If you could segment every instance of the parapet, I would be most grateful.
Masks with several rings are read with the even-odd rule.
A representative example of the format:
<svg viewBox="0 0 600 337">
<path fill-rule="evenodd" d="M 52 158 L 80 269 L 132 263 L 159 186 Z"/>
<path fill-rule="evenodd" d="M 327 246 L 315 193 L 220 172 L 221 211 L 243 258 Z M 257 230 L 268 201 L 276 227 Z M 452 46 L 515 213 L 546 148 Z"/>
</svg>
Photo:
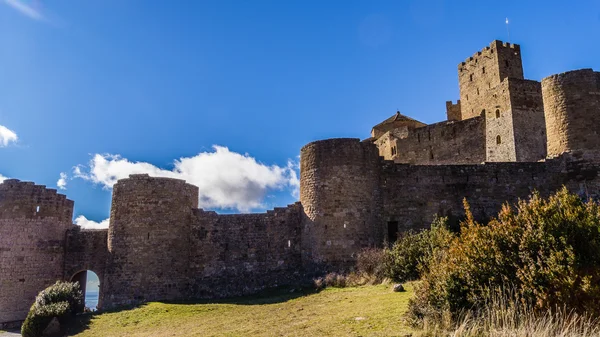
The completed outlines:
<svg viewBox="0 0 600 337">
<path fill-rule="evenodd" d="M 166 201 L 172 199 L 184 199 L 189 201 L 192 208 L 197 208 L 199 191 L 197 186 L 189 184 L 184 180 L 172 178 L 158 177 L 151 177 L 147 174 L 131 174 L 129 178 L 121 179 L 113 186 L 113 207 L 117 203 L 133 198 L 133 203 L 138 203 L 143 200 L 147 202 L 152 202 L 156 199 L 164 199 Z"/>
<path fill-rule="evenodd" d="M 507 49 L 514 53 L 520 54 L 520 45 L 516 44 L 512 44 L 507 42 L 503 42 L 499 40 L 494 40 L 490 45 L 477 52 L 458 65 L 459 73 L 467 69 L 466 67 L 470 65 L 478 63 L 480 58 L 485 57 L 490 57 L 493 53 L 497 53 L 498 51 L 507 50 Z"/>
<path fill-rule="evenodd" d="M 22 182 L 17 179 L 6 179 L 0 186 L 0 219 L 23 218 L 28 218 L 33 219 L 51 217 L 56 218 L 60 221 L 71 222 L 73 213 L 74 201 L 67 199 L 65 195 L 57 193 L 57 189 L 49 189 L 42 185 L 36 185 L 32 182 Z"/>
</svg>

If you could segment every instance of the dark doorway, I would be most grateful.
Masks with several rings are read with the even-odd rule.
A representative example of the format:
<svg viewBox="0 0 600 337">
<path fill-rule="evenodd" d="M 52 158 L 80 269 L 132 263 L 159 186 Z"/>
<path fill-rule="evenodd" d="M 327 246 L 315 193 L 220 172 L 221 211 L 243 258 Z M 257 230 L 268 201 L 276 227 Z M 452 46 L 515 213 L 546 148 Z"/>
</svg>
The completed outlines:
<svg viewBox="0 0 600 337">
<path fill-rule="evenodd" d="M 390 244 L 392 244 L 396 242 L 398 238 L 398 221 L 389 221 L 388 224 L 388 240 Z"/>
</svg>

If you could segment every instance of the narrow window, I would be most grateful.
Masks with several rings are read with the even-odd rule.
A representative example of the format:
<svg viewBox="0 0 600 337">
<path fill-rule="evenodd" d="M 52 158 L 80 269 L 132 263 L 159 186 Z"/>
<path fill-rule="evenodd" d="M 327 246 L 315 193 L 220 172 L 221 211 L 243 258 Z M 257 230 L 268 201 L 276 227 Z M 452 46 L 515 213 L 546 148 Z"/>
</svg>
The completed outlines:
<svg viewBox="0 0 600 337">
<path fill-rule="evenodd" d="M 491 88 L 491 83 L 488 83 L 488 88 Z"/>
<path fill-rule="evenodd" d="M 498 145 L 501 144 L 501 137 L 499 134 L 496 138 L 496 141 Z"/>
<path fill-rule="evenodd" d="M 509 66 L 509 64 L 508 60 L 505 60 L 505 65 L 508 69 Z"/>
<path fill-rule="evenodd" d="M 470 81 L 473 81 L 473 74 L 470 74 Z"/>
<path fill-rule="evenodd" d="M 149 240 L 150 233 L 147 233 L 147 239 Z"/>
<path fill-rule="evenodd" d="M 392 244 L 396 242 L 398 238 L 398 222 L 396 221 L 391 221 L 389 222 L 388 223 L 388 240 L 390 244 Z"/>
<path fill-rule="evenodd" d="M 498 108 L 495 112 L 496 114 L 496 118 L 500 118 L 500 111 Z"/>
<path fill-rule="evenodd" d="M 466 99 L 468 102 L 469 98 L 468 93 L 466 96 Z"/>
<path fill-rule="evenodd" d="M 482 67 L 482 74 L 485 74 L 485 67 Z"/>
<path fill-rule="evenodd" d="M 477 89 L 477 95 L 479 95 L 480 94 L 479 89 L 478 87 Z"/>
<path fill-rule="evenodd" d="M 433 160 L 434 158 L 433 152 L 430 150 L 430 160 Z"/>
</svg>

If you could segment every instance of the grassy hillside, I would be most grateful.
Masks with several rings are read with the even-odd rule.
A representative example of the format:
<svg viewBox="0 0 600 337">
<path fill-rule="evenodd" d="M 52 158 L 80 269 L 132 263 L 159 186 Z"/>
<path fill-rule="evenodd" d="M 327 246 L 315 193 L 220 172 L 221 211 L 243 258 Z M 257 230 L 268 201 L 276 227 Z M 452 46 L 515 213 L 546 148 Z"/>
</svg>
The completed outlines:
<svg viewBox="0 0 600 337">
<path fill-rule="evenodd" d="M 390 285 L 370 286 L 351 288 L 329 288 L 319 293 L 300 293 L 280 292 L 258 297 L 239 298 L 216 303 L 182 304 L 150 303 L 134 309 L 117 312 L 92 315 L 76 336 L 80 337 L 105 336 L 291 336 L 404 336 L 410 331 L 402 322 L 402 316 L 407 308 L 408 300 L 412 293 L 412 286 L 407 284 L 407 292 L 393 293 Z"/>
</svg>

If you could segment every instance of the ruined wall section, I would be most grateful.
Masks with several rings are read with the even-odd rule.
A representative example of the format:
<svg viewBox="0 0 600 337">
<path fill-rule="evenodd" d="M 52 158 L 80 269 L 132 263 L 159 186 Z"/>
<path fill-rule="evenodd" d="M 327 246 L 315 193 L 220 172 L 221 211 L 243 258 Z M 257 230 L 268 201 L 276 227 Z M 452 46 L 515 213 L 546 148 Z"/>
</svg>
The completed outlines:
<svg viewBox="0 0 600 337">
<path fill-rule="evenodd" d="M 478 52 L 465 61 L 458 65 L 458 70 L 461 107 L 461 118 L 464 119 L 480 116 L 483 110 L 489 108 L 488 103 L 495 93 L 492 89 L 500 85 L 505 78 L 512 78 L 523 79 L 523 72 L 520 47 L 519 45 L 504 43 L 497 40 L 492 42 L 489 46 Z"/>
<path fill-rule="evenodd" d="M 55 190 L 29 182 L 21 182 L 15 179 L 9 179 L 0 184 L 0 326 L 9 322 L 24 320 L 38 292 L 62 278 L 63 274 L 65 232 L 72 227 L 73 202 Z"/>
<path fill-rule="evenodd" d="M 547 136 L 548 156 L 556 156 L 566 152 L 581 152 L 588 156 L 593 152 L 600 161 L 600 156 L 597 155 L 600 149 L 600 74 L 590 69 L 583 69 L 550 76 L 542 80 L 542 88 Z"/>
<path fill-rule="evenodd" d="M 166 178 L 150 178 L 147 174 L 131 175 L 129 179 L 121 179 L 114 185 L 108 236 L 108 245 L 109 259 L 105 269 L 103 303 L 105 308 L 155 300 L 175 300 L 185 298 L 189 292 L 190 238 L 193 211 L 198 205 L 198 188 L 182 180 Z"/>
<path fill-rule="evenodd" d="M 85 294 L 85 275 L 85 271 L 90 270 L 97 274 L 100 282 L 99 294 L 104 294 L 104 278 L 106 263 L 108 259 L 108 249 L 107 245 L 108 229 L 83 229 L 78 226 L 73 226 L 73 228 L 68 230 L 66 234 L 66 245 L 64 261 L 64 280 L 71 281 L 79 281 L 83 291 Z M 98 304 L 98 308 L 102 308 L 101 295 Z"/>
<path fill-rule="evenodd" d="M 191 235 L 190 276 L 191 286 L 189 296 L 197 298 L 210 298 L 243 295 L 253 293 L 264 288 L 297 283 L 303 276 L 301 272 L 301 242 L 300 227 L 302 216 L 302 206 L 298 202 L 285 208 L 279 208 L 260 214 L 219 214 L 196 209 Z"/>
<path fill-rule="evenodd" d="M 397 149 L 394 156 L 384 156 L 384 158 L 393 160 L 398 163 L 403 163 L 423 165 L 458 164 L 465 164 L 482 163 L 486 160 L 485 143 L 485 121 L 481 116 L 462 121 L 442 122 L 415 129 L 409 130 L 405 138 L 397 138 L 391 135 L 387 138 L 382 137 L 379 141 L 391 144 L 378 144 L 379 149 L 393 146 Z"/>
<path fill-rule="evenodd" d="M 381 203 L 379 189 L 380 160 L 376 146 L 369 142 L 361 142 L 357 139 L 330 139 L 309 143 L 301 149 L 301 157 L 300 200 L 304 208 L 304 217 L 302 227 L 302 256 L 305 267 L 342 268 L 350 266 L 354 261 L 356 253 L 362 248 L 383 244 L 383 230 L 380 225 Z"/>
</svg>

